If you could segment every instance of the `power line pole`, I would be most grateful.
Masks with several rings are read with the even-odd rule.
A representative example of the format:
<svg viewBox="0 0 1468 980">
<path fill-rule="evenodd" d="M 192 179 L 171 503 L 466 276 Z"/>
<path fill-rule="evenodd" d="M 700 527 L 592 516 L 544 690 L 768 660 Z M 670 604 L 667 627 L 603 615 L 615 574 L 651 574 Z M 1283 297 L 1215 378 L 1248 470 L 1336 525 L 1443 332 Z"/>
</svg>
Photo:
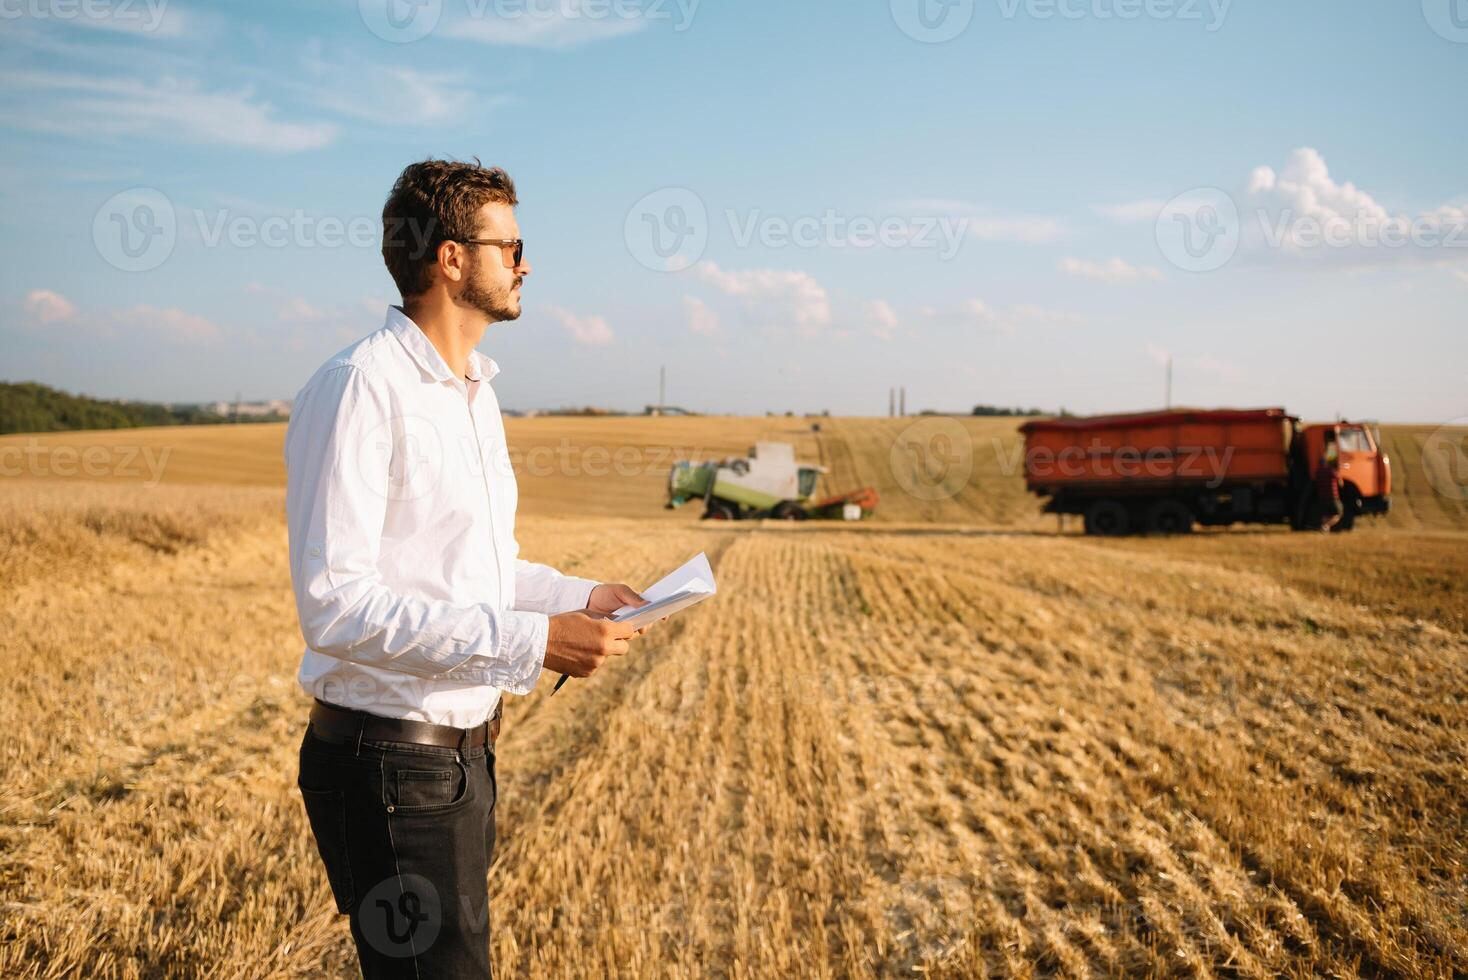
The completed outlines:
<svg viewBox="0 0 1468 980">
<path fill-rule="evenodd" d="M 902 386 L 899 390 L 899 413 L 901 417 L 906 417 L 905 396 L 905 386 Z"/>
<path fill-rule="evenodd" d="M 895 387 L 889 387 L 889 397 L 888 418 L 895 417 L 896 412 L 895 405 Z"/>
<path fill-rule="evenodd" d="M 1173 356 L 1169 355 L 1166 363 L 1165 382 L 1165 408 L 1171 409 L 1172 399 Z"/>
</svg>

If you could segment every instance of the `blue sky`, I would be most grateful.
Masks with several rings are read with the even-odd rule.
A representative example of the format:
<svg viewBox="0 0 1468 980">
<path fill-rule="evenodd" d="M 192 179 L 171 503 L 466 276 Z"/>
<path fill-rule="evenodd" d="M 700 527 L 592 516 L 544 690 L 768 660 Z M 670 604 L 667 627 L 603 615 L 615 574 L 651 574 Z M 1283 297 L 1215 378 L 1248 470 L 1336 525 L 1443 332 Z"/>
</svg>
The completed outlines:
<svg viewBox="0 0 1468 980">
<path fill-rule="evenodd" d="M 909 411 L 1018 403 L 1083 412 L 1153 407 L 1162 401 L 1163 362 L 1173 358 L 1177 401 L 1206 405 L 1282 404 L 1301 414 L 1437 422 L 1468 416 L 1468 124 L 1468 0 L 1294 0 L 884 0 L 796 4 L 681 0 L 378 0 L 210 5 L 166 0 L 3 0 L 0 4 L 0 201 L 0 379 L 36 380 L 99 396 L 176 400 L 289 397 L 330 353 L 376 328 L 395 294 L 378 255 L 376 216 L 398 170 L 423 156 L 481 157 L 516 177 L 531 275 L 520 321 L 491 327 L 481 348 L 501 363 L 501 400 L 524 409 L 587 403 L 635 410 L 656 397 L 658 365 L 669 366 L 669 401 L 705 411 L 885 414 L 889 386 L 906 386 Z"/>
</svg>

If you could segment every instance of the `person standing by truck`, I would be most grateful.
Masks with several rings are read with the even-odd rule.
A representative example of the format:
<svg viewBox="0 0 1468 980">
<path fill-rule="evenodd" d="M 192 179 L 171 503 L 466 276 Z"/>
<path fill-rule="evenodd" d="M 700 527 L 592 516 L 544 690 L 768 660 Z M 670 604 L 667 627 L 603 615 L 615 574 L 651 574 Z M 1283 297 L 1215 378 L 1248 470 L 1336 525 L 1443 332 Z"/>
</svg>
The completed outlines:
<svg viewBox="0 0 1468 980">
<path fill-rule="evenodd" d="M 1330 533 L 1341 520 L 1344 513 L 1344 509 L 1341 496 L 1341 481 L 1338 464 L 1339 458 L 1337 442 L 1334 438 L 1327 438 L 1324 452 L 1315 477 L 1317 495 L 1321 516 L 1320 530 L 1324 533 Z"/>
</svg>

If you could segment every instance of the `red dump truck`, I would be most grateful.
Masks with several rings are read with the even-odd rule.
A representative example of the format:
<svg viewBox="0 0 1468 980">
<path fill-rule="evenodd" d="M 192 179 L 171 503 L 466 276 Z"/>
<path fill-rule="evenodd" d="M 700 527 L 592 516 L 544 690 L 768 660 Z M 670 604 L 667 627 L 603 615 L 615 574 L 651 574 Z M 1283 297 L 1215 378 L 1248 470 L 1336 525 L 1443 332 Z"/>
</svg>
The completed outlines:
<svg viewBox="0 0 1468 980">
<path fill-rule="evenodd" d="M 1044 512 L 1082 515 L 1088 534 L 1118 535 L 1136 532 L 1186 533 L 1195 525 L 1220 526 L 1238 523 L 1288 523 L 1297 530 L 1319 527 L 1321 508 L 1314 483 L 1328 444 L 1334 441 L 1338 454 L 1344 514 L 1336 530 L 1349 530 L 1361 515 L 1386 513 L 1390 506 L 1391 469 L 1374 426 L 1348 422 L 1304 425 L 1281 408 L 1242 410 L 1173 410 L 1134 414 L 1035 420 L 1020 427 L 1025 439 L 1025 471 L 1028 490 L 1047 499 Z"/>
</svg>

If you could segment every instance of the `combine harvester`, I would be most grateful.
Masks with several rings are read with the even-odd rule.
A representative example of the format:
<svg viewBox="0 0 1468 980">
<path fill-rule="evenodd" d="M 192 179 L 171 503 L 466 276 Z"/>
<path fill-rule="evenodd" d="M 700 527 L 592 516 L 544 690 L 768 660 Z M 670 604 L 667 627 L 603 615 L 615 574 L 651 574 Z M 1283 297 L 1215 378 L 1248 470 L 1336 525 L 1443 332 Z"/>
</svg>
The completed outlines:
<svg viewBox="0 0 1468 980">
<path fill-rule="evenodd" d="M 1319 527 L 1320 512 L 1314 484 L 1328 442 L 1337 447 L 1344 514 L 1334 530 L 1348 531 L 1360 515 L 1385 514 L 1390 508 L 1391 468 L 1374 427 L 1347 422 L 1305 425 L 1281 408 L 1247 410 L 1171 410 L 1138 414 L 1036 420 L 1024 424 L 1026 488 L 1047 500 L 1044 513 L 1083 515 L 1086 534 L 1121 535 L 1139 531 L 1170 534 L 1191 532 L 1193 525 L 1224 526 L 1236 523 L 1289 523 L 1296 531 Z"/>
<path fill-rule="evenodd" d="M 811 501 L 819 476 L 829 471 L 823 466 L 797 463 L 791 443 L 759 442 L 746 457 L 700 463 L 685 460 L 674 463 L 669 476 L 669 510 L 696 498 L 705 501 L 704 519 L 731 520 L 761 518 L 793 520 L 818 519 L 858 520 L 870 514 L 878 504 L 877 492 L 870 487 Z"/>
</svg>

